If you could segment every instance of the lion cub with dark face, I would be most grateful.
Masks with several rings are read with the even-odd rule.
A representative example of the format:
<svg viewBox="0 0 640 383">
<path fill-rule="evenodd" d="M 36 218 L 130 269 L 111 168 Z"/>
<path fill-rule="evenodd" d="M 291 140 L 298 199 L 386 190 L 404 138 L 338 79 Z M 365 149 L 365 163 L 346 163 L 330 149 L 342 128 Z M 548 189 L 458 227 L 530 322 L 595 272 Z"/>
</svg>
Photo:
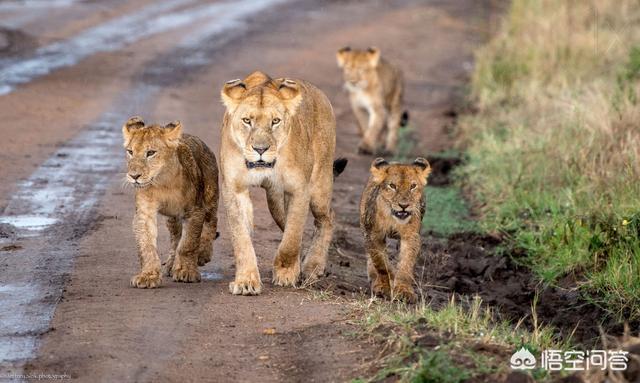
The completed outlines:
<svg viewBox="0 0 640 383">
<path fill-rule="evenodd" d="M 180 282 L 199 282 L 201 277 L 198 268 L 211 260 L 212 244 L 217 235 L 218 173 L 215 156 L 203 141 L 196 137 L 182 133 L 182 125 L 178 122 L 173 122 L 165 126 L 153 125 L 146 126 L 142 119 L 133 116 L 123 127 L 124 144 L 127 154 L 127 181 L 136 188 L 136 209 L 133 224 L 142 271 L 131 279 L 131 285 L 140 288 L 156 288 L 162 283 L 161 263 L 157 251 L 157 213 L 168 216 L 167 224 L 171 238 L 171 251 L 165 266 L 165 274 Z"/>
<path fill-rule="evenodd" d="M 371 175 L 363 193 L 360 204 L 360 224 L 364 234 L 365 246 L 368 256 L 368 271 L 372 293 L 410 302 L 415 302 L 416 296 L 413 286 L 414 265 L 421 246 L 420 229 L 425 210 L 424 188 L 431 170 L 428 160 L 419 157 L 411 164 L 390 164 L 382 158 L 378 158 L 373 161 L 370 171 Z M 397 267 L 390 265 L 386 250 L 386 237 L 400 239 L 400 252 Z"/>
<path fill-rule="evenodd" d="M 376 48 L 369 48 L 365 50 L 357 50 L 346 47 L 339 50 L 336 55 L 338 66 L 343 69 L 345 87 L 348 91 L 352 108 L 357 119 L 359 131 L 362 138 L 358 149 L 360 153 L 370 154 L 376 152 L 378 142 L 384 139 L 384 151 L 390 153 L 396 152 L 399 128 L 407 124 L 408 112 L 403 109 L 403 75 L 400 69 L 394 66 L 381 57 L 380 50 Z"/>
</svg>

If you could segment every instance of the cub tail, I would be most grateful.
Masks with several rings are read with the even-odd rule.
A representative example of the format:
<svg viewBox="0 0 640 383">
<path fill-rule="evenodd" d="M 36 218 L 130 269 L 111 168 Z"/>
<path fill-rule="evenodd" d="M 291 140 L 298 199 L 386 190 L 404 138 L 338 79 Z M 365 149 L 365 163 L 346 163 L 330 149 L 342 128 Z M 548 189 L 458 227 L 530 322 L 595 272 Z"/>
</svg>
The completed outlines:
<svg viewBox="0 0 640 383">
<path fill-rule="evenodd" d="M 401 127 L 406 127 L 408 123 L 409 119 L 409 113 L 406 109 L 402 114 L 400 124 Z"/>
<path fill-rule="evenodd" d="M 334 160 L 333 165 L 333 172 L 334 178 L 341 174 L 343 172 L 347 165 L 348 161 L 346 158 L 341 157 Z"/>
</svg>

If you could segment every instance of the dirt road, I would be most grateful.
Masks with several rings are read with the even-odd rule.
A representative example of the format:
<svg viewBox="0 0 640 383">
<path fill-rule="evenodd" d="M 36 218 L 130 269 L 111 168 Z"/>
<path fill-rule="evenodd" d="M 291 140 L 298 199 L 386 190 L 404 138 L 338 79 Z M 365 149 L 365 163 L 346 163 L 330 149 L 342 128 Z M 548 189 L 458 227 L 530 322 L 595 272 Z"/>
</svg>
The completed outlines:
<svg viewBox="0 0 640 383">
<path fill-rule="evenodd" d="M 65 374 L 82 381 L 345 381 L 366 373 L 376 347 L 351 334 L 349 299 L 354 292 L 366 291 L 364 259 L 357 221 L 357 204 L 372 158 L 354 154 L 358 137 L 333 54 L 340 47 L 377 45 L 389 59 L 403 68 L 407 82 L 406 99 L 418 142 L 416 154 L 425 155 L 449 147 L 446 112 L 464 83 L 474 46 L 484 37 L 488 6 L 476 1 L 306 1 L 244 0 L 231 3 L 190 0 L 135 1 L 112 0 L 100 2 L 53 1 L 48 9 L 26 10 L 17 3 L 0 3 L 0 20 L 7 45 L 0 60 L 2 135 L 0 146 L 0 291 L 0 373 Z M 330 97 L 338 120 L 338 155 L 350 159 L 346 172 L 337 179 L 334 193 L 337 227 L 329 261 L 329 274 L 321 285 L 346 285 L 344 302 L 319 300 L 313 291 L 278 288 L 271 285 L 271 265 L 281 234 L 268 214 L 262 190 L 254 191 L 255 243 L 265 287 L 262 296 L 240 297 L 229 295 L 227 285 L 234 275 L 233 256 L 222 208 L 220 238 L 215 243 L 213 262 L 204 267 L 202 284 L 179 284 L 168 281 L 159 290 L 130 289 L 128 282 L 138 267 L 132 230 L 133 191 L 122 187 L 123 155 L 119 128 L 130 115 L 141 115 L 148 121 L 166 122 L 180 118 L 188 133 L 199 135 L 218 153 L 220 123 L 223 111 L 218 92 L 225 81 L 245 76 L 256 68 L 277 76 L 303 78 L 319 86 Z M 159 250 L 167 256 L 168 235 L 161 219 Z M 308 222 L 305 238 L 312 232 Z"/>
</svg>

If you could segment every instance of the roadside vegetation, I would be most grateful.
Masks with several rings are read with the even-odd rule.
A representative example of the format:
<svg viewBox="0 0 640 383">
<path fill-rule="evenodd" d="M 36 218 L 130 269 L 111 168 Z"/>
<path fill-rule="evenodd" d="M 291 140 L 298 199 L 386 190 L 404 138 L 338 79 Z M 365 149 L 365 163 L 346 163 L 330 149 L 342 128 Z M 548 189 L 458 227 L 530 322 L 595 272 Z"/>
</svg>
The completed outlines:
<svg viewBox="0 0 640 383">
<path fill-rule="evenodd" d="M 639 320 L 640 316 L 640 112 L 638 88 L 640 73 L 640 8 L 636 1 L 624 0 L 573 1 L 537 0 L 514 0 L 500 29 L 491 41 L 477 52 L 471 87 L 471 98 L 478 112 L 461 118 L 458 144 L 467 151 L 468 161 L 458 172 L 480 215 L 480 226 L 484 231 L 501 233 L 511 245 L 526 255 L 523 261 L 546 283 L 553 284 L 572 279 L 587 298 L 609 311 L 615 320 Z"/>
</svg>

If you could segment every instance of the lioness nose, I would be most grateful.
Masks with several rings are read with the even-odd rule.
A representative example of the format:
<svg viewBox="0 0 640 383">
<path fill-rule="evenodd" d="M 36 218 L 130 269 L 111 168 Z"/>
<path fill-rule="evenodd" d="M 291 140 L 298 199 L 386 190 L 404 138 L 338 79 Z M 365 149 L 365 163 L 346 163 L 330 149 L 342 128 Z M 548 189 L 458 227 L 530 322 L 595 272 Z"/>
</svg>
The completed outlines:
<svg viewBox="0 0 640 383">
<path fill-rule="evenodd" d="M 261 155 L 269 149 L 269 146 L 264 147 L 260 147 L 252 146 L 253 149 Z"/>
<path fill-rule="evenodd" d="M 129 174 L 129 175 L 133 180 L 137 180 L 141 175 L 142 174 Z"/>
<path fill-rule="evenodd" d="M 397 204 L 404 210 L 406 210 L 407 207 L 409 207 L 409 204 Z"/>
</svg>

